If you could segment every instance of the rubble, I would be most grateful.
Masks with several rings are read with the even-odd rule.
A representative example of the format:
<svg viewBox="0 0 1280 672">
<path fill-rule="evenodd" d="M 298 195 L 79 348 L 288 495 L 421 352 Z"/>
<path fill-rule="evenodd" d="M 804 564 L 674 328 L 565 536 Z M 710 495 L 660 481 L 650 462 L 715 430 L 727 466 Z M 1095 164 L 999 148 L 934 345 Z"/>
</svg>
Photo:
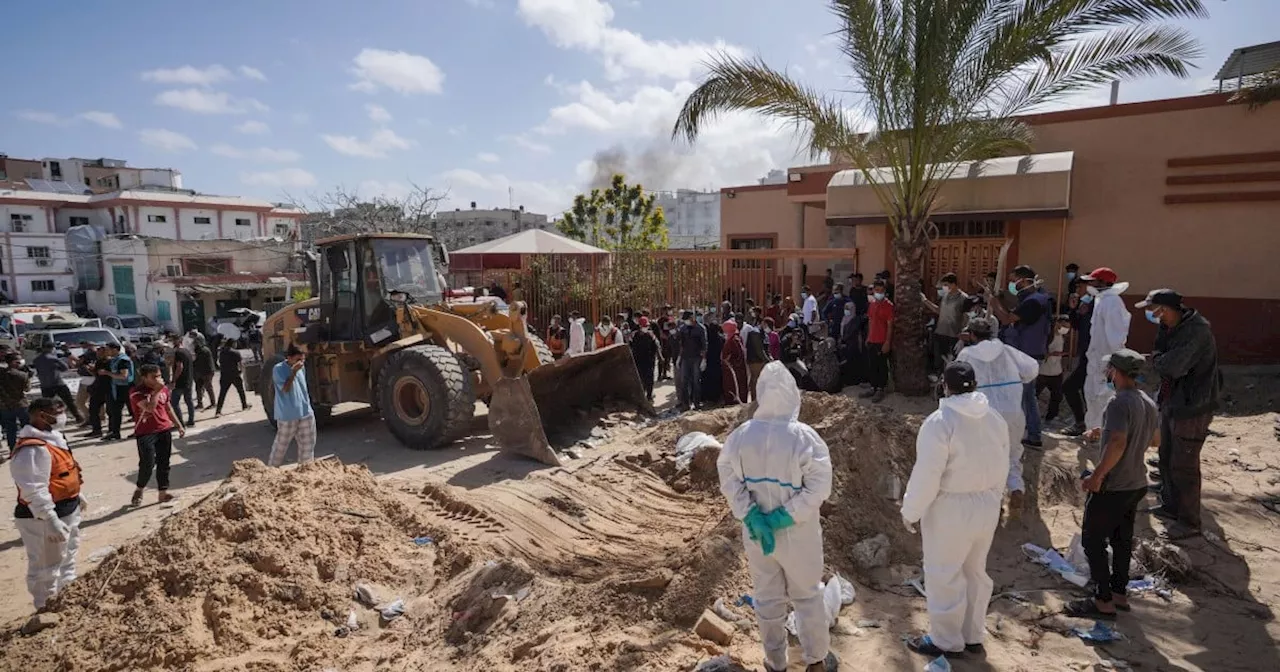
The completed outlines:
<svg viewBox="0 0 1280 672">
<path fill-rule="evenodd" d="M 702 613 L 694 627 L 694 632 L 704 639 L 726 646 L 731 643 L 734 633 L 734 627 L 711 611 L 706 609 Z"/>
</svg>

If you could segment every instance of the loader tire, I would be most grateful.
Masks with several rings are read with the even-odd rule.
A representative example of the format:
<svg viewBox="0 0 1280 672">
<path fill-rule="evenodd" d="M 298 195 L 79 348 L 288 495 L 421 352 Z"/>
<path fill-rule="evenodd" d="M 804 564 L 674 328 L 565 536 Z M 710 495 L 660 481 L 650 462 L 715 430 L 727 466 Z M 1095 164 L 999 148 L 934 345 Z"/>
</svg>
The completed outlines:
<svg viewBox="0 0 1280 672">
<path fill-rule="evenodd" d="M 533 345 L 537 353 L 538 359 L 540 364 L 552 364 L 556 361 L 548 345 L 539 337 L 529 333 L 528 338 Z"/>
<path fill-rule="evenodd" d="M 418 345 L 405 348 L 391 355 L 383 367 L 378 384 L 379 406 L 391 432 L 409 448 L 417 450 L 431 449 L 448 443 L 467 434 L 474 412 L 475 397 L 469 376 L 453 353 L 443 347 L 432 345 Z"/>
<path fill-rule="evenodd" d="M 275 388 L 273 378 L 274 367 L 280 362 L 284 361 L 284 357 L 277 355 L 264 362 L 258 381 L 258 395 L 264 409 L 268 423 L 273 428 L 278 428 L 274 415 L 274 408 Z"/>
</svg>

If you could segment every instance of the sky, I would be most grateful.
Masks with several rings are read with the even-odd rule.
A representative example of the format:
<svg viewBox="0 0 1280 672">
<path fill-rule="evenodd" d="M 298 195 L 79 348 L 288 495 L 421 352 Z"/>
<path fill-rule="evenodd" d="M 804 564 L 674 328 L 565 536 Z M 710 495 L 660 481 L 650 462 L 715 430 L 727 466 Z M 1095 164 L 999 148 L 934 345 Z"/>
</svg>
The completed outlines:
<svg viewBox="0 0 1280 672">
<path fill-rule="evenodd" d="M 8 65 L 0 73 L 0 153 L 23 158 L 68 157 L 126 159 L 131 166 L 177 168 L 186 187 L 207 193 L 302 201 L 339 187 L 362 194 L 401 197 L 415 185 L 447 194 L 442 207 L 518 207 L 556 216 L 600 173 L 620 167 L 649 189 L 710 189 L 754 183 L 771 169 L 810 163 L 788 129 L 750 115 L 728 115 L 706 129 L 694 147 L 670 140 L 671 124 L 701 75 L 701 64 L 717 49 L 758 56 L 820 90 L 852 89 L 829 34 L 835 27 L 822 0 L 436 0 L 167 2 L 132 0 L 126 3 L 26 2 L 6 8 Z M 1280 0 L 1208 0 L 1211 18 L 1186 23 L 1205 51 L 1190 79 L 1141 79 L 1121 84 L 1121 102 L 1187 95 L 1213 87 L 1212 76 L 1233 48 L 1280 39 Z M 1108 90 L 1105 86 L 1062 101 L 1056 107 L 1107 104 Z"/>
</svg>

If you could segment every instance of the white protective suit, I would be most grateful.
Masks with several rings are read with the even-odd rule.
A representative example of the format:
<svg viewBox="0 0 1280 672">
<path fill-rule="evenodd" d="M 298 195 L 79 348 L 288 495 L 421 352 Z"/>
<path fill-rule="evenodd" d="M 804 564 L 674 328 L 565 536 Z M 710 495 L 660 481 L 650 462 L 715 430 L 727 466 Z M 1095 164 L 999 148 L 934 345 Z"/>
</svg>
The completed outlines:
<svg viewBox="0 0 1280 672">
<path fill-rule="evenodd" d="M 1086 429 L 1101 427 L 1104 409 L 1116 393 L 1106 385 L 1104 357 L 1126 347 L 1131 315 L 1125 306 L 1121 296 L 1129 287 L 1129 283 L 1120 282 L 1100 292 L 1095 298 L 1090 327 L 1090 344 L 1086 354 L 1087 360 L 1086 378 L 1083 390 L 1086 403 Z"/>
<path fill-rule="evenodd" d="M 1038 376 L 1039 362 L 1013 347 L 995 339 L 988 339 L 962 349 L 955 360 L 969 363 L 975 370 L 978 390 L 986 396 L 990 405 L 1005 421 L 1009 435 L 1010 448 L 1007 469 L 1007 488 L 1011 491 L 1025 491 L 1022 463 L 1023 447 L 1021 442 L 1026 426 L 1026 418 L 1022 405 L 1023 384 L 1035 381 Z"/>
<path fill-rule="evenodd" d="M 585 345 L 586 341 L 584 324 L 585 318 L 570 319 L 569 332 L 569 343 L 567 353 L 571 355 L 585 352 Z"/>
<path fill-rule="evenodd" d="M 992 409 L 982 391 L 942 398 L 940 405 L 922 424 L 917 437 L 916 460 L 904 497 L 902 517 L 909 522 L 921 521 L 924 572 L 930 625 L 929 635 L 934 644 L 945 651 L 961 651 L 966 644 L 982 644 L 985 633 L 985 618 L 994 585 L 986 570 L 987 556 L 998 524 L 1004 487 L 1004 466 L 1009 462 L 1010 434 L 1001 414 Z"/>
<path fill-rule="evenodd" d="M 755 606 L 768 666 L 775 670 L 787 670 L 787 633 L 785 626 L 788 599 L 793 604 L 806 665 L 824 661 L 829 649 L 829 630 L 821 590 L 824 563 L 819 507 L 831 493 L 832 471 L 827 445 L 814 429 L 798 421 L 801 397 L 793 377 L 780 362 L 771 362 L 763 368 L 757 384 L 758 406 L 753 418 L 736 429 L 727 439 L 717 461 L 721 489 L 735 517 L 742 521 L 755 504 L 764 514 L 782 506 L 796 523 L 792 526 L 775 532 L 776 544 L 773 554 L 765 556 L 759 542 L 752 541 L 744 525 L 743 540 L 753 580 Z"/>
<path fill-rule="evenodd" d="M 804 300 L 802 308 L 802 322 L 807 325 L 820 321 L 821 317 L 813 317 L 817 314 L 818 308 L 817 298 L 812 294 L 809 294 Z"/>
<path fill-rule="evenodd" d="M 36 609 L 43 608 L 48 599 L 76 578 L 76 556 L 79 544 L 80 508 L 60 519 L 69 527 L 69 537 L 63 541 L 52 534 L 49 520 L 55 516 L 55 504 L 49 493 L 50 472 L 52 460 L 48 450 L 41 446 L 30 446 L 16 452 L 10 463 L 11 474 L 22 498 L 28 501 L 34 517 L 14 521 L 26 551 L 28 564 L 27 585 Z M 60 431 L 43 432 L 28 424 L 18 433 L 19 439 L 30 437 L 39 438 L 64 448 L 68 445 Z"/>
</svg>

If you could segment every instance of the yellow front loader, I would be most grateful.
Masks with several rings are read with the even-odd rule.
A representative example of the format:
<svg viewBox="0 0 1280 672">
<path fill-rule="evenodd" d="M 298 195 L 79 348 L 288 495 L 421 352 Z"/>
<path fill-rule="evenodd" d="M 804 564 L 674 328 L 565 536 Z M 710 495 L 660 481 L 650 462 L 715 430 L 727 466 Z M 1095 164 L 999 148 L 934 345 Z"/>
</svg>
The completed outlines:
<svg viewBox="0 0 1280 672">
<path fill-rule="evenodd" d="M 650 412 L 629 347 L 622 345 L 554 360 L 547 346 L 526 328 L 523 303 L 503 304 L 496 301 L 450 302 L 443 295 L 443 276 L 436 269 L 447 262 L 448 253 L 428 236 L 405 234 L 358 234 L 319 241 L 319 257 L 310 268 L 314 298 L 286 307 L 267 318 L 263 331 L 264 365 L 245 374 L 260 394 L 270 420 L 275 409 L 271 371 L 291 342 L 305 348 L 308 389 L 318 416 L 326 416 L 336 404 L 352 402 L 374 405 L 397 438 L 412 449 L 431 449 L 471 434 L 476 400 L 488 404 L 488 427 L 500 449 L 558 466 L 559 460 L 544 431 L 575 416 L 572 409 L 613 398 Z"/>
</svg>

